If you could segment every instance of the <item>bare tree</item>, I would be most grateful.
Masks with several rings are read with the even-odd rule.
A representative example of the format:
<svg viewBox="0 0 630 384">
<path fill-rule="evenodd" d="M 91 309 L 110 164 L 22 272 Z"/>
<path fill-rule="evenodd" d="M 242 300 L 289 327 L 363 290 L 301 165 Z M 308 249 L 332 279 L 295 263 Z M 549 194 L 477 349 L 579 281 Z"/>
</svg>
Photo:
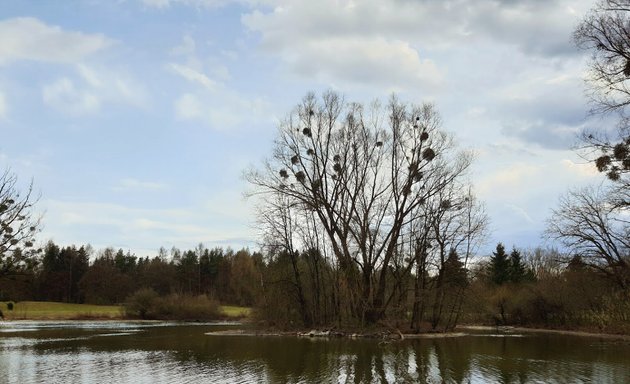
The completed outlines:
<svg viewBox="0 0 630 384">
<path fill-rule="evenodd" d="M 583 139 L 586 144 L 586 155 L 594 159 L 598 170 L 606 173 L 609 179 L 623 182 L 626 188 L 630 187 L 630 179 L 624 176 L 630 174 L 630 130 L 628 108 L 630 101 L 630 0 L 600 0 L 574 31 L 574 40 L 579 47 L 592 52 L 592 57 L 588 82 L 594 113 L 617 113 L 620 117 L 619 124 L 615 133 L 611 136 L 604 131 L 584 132 Z"/>
<path fill-rule="evenodd" d="M 559 207 L 553 211 L 552 217 L 548 223 L 547 236 L 560 241 L 576 255 L 580 256 L 585 263 L 609 276 L 624 289 L 628 287 L 630 283 L 630 211 L 627 206 L 621 206 L 614 204 L 614 200 L 607 190 L 597 189 L 591 187 L 570 192 L 561 198 Z"/>
<path fill-rule="evenodd" d="M 448 329 L 455 326 L 460 312 L 466 286 L 466 268 L 486 236 L 488 227 L 488 219 L 483 206 L 477 200 L 465 180 L 457 180 L 432 198 L 423 206 L 421 226 L 412 235 L 417 248 L 414 253 L 417 257 L 416 262 L 416 280 L 414 288 L 414 302 L 411 327 L 418 330 L 420 320 L 422 319 L 428 290 L 433 291 L 431 314 L 431 322 L 434 329 L 441 325 Z M 459 270 L 454 267 L 455 263 L 460 266 Z M 430 274 L 435 276 L 431 279 L 427 279 Z"/>
<path fill-rule="evenodd" d="M 291 265 L 292 279 L 288 281 L 293 288 L 298 302 L 300 315 L 305 326 L 310 326 L 313 321 L 311 314 L 306 301 L 304 285 L 299 264 L 300 255 L 298 250 L 295 245 L 299 231 L 300 220 L 296 217 L 299 213 L 291 209 L 292 200 L 281 194 L 273 194 L 271 199 L 267 200 L 266 204 L 259 209 L 258 216 L 258 221 L 261 226 L 264 238 L 264 242 L 263 246 L 267 249 L 269 254 L 282 254 L 288 257 Z"/>
<path fill-rule="evenodd" d="M 310 213 L 298 217 L 315 219 L 317 229 L 324 234 L 321 238 L 324 250 L 332 253 L 343 280 L 343 284 L 352 296 L 349 301 L 352 313 L 363 322 L 372 323 L 382 318 L 391 301 L 386 292 L 393 264 L 405 235 L 420 217 L 421 206 L 464 175 L 471 163 L 471 154 L 456 151 L 452 138 L 439 130 L 441 123 L 438 113 L 430 103 L 415 108 L 404 104 L 393 97 L 385 108 L 375 102 L 367 108 L 360 104 L 345 102 L 339 94 L 327 91 L 320 99 L 309 93 L 280 126 L 272 157 L 265 162 L 262 169 L 253 169 L 246 173 L 246 179 L 256 188 L 252 193 L 266 194 L 271 204 L 278 195 L 288 200 L 286 207 L 292 210 Z M 307 224 L 303 219 L 299 226 Z"/>
<path fill-rule="evenodd" d="M 33 266 L 34 261 L 31 255 L 34 242 L 34 236 L 39 229 L 41 218 L 34 213 L 34 205 L 38 200 L 33 194 L 33 187 L 32 182 L 27 188 L 25 193 L 21 194 L 17 188 L 17 176 L 7 168 L 0 176 L 0 277 L 10 276 Z"/>
</svg>

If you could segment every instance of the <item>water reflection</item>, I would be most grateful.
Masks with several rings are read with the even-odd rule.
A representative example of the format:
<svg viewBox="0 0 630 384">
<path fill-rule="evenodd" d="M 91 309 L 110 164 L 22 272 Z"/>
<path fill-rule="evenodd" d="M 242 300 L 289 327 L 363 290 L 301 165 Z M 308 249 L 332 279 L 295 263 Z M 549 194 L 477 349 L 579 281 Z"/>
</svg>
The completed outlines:
<svg viewBox="0 0 630 384">
<path fill-rule="evenodd" d="M 214 330 L 225 329 L 227 325 L 187 324 L 98 323 L 78 325 L 74 323 L 17 325 L 5 323 L 0 330 L 0 382 L 17 383 L 92 383 L 111 382 L 156 383 L 160 382 L 179 383 L 213 382 L 222 383 L 321 383 L 394 383 L 407 382 L 430 383 L 518 383 L 541 382 L 549 383 L 582 382 L 615 383 L 630 382 L 630 343 L 556 335 L 473 335 L 449 338 L 406 340 L 402 342 L 380 342 L 376 340 L 316 339 L 287 337 L 209 336 L 204 333 Z"/>
</svg>

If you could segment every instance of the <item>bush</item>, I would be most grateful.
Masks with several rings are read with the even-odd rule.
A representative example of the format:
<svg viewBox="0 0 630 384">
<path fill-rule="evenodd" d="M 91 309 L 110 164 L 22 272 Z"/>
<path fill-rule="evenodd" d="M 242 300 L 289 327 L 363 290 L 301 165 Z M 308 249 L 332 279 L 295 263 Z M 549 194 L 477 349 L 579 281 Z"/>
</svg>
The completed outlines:
<svg viewBox="0 0 630 384">
<path fill-rule="evenodd" d="M 7 305 L 7 309 L 10 311 L 12 311 L 14 307 L 14 303 L 12 302 L 7 302 L 6 305 Z"/>
<path fill-rule="evenodd" d="M 155 315 L 155 308 L 159 298 L 158 294 L 152 288 L 142 288 L 126 299 L 125 310 L 127 316 L 136 317 L 143 319 L 153 318 Z"/>
<path fill-rule="evenodd" d="M 129 297 L 125 306 L 125 310 L 128 316 L 146 319 L 175 320 L 213 320 L 221 317 L 220 307 L 218 303 L 204 295 L 193 297 L 194 296 L 172 294 L 161 298 L 155 291 L 150 288 L 143 288 L 138 291 Z"/>
<path fill-rule="evenodd" d="M 220 308 L 218 302 L 209 298 L 205 295 L 200 295 L 195 297 L 191 296 L 173 294 L 160 299 L 156 309 L 158 318 L 162 319 L 181 320 L 213 320 L 221 317 Z"/>
</svg>

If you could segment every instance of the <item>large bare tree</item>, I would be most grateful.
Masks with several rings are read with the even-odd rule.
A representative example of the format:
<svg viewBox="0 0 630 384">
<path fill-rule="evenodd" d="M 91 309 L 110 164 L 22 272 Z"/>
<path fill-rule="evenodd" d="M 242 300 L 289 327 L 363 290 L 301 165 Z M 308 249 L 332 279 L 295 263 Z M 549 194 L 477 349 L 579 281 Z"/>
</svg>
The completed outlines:
<svg viewBox="0 0 630 384">
<path fill-rule="evenodd" d="M 17 176 L 7 168 L 0 176 L 0 277 L 5 277 L 22 271 L 32 266 L 33 260 L 30 254 L 34 243 L 34 236 L 39 229 L 40 218 L 34 211 L 34 205 L 38 199 L 33 194 L 33 186 L 31 182 L 24 193 L 20 193 L 17 186 Z"/>
<path fill-rule="evenodd" d="M 588 82 L 594 113 L 615 113 L 619 115 L 619 123 L 615 130 L 608 129 L 584 132 L 583 137 L 586 144 L 587 156 L 593 158 L 599 171 L 605 172 L 609 179 L 620 182 L 630 189 L 630 116 L 627 111 L 630 104 L 630 0 L 600 0 L 574 31 L 575 42 L 581 48 L 588 50 L 592 53 Z"/>
<path fill-rule="evenodd" d="M 559 240 L 576 255 L 580 256 L 585 263 L 609 276 L 623 289 L 627 289 L 630 285 L 630 211 L 627 206 L 616 204 L 617 194 L 601 188 L 588 187 L 583 189 L 571 191 L 561 198 L 559 207 L 553 210 L 552 216 L 548 224 L 547 235 L 552 238 Z"/>
<path fill-rule="evenodd" d="M 440 130 L 441 120 L 433 105 L 409 106 L 392 97 L 385 107 L 376 102 L 368 106 L 347 102 L 338 93 L 326 92 L 321 98 L 308 94 L 280 125 L 272 156 L 258 169 L 252 169 L 246 173 L 246 178 L 255 187 L 252 192 L 264 195 L 270 209 L 265 211 L 264 222 L 273 223 L 270 214 L 280 208 L 303 212 L 298 215 L 282 215 L 301 220 L 290 224 L 294 229 L 310 225 L 317 234 L 318 247 L 323 253 L 330 252 L 342 277 L 344 289 L 352 294 L 349 304 L 352 315 L 363 322 L 372 323 L 381 319 L 391 302 L 386 292 L 392 279 L 391 270 L 408 235 L 423 218 L 423 205 L 436 199 L 440 193 L 464 176 L 472 161 L 472 154 L 457 150 L 451 137 Z M 295 247 L 292 238 L 297 229 L 288 234 L 286 219 L 275 218 L 281 229 L 274 232 L 289 247 Z M 282 205 L 278 205 L 278 196 L 282 197 Z"/>
</svg>

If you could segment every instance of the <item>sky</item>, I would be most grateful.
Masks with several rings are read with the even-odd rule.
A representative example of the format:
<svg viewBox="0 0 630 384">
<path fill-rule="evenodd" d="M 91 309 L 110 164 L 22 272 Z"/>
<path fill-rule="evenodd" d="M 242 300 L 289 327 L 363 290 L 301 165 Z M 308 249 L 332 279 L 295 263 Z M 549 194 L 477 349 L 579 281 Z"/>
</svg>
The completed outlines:
<svg viewBox="0 0 630 384">
<path fill-rule="evenodd" d="M 576 48 L 570 35 L 593 4 L 593 0 L 434 0 L 318 0 L 114 0 L 54 1 L 4 1 L 0 9 L 0 169 L 9 168 L 19 176 L 20 189 L 25 190 L 31 180 L 41 196 L 36 209 L 44 215 L 40 241 L 52 240 L 61 245 L 90 244 L 97 249 L 110 246 L 142 255 L 155 255 L 159 247 L 189 249 L 201 242 L 208 247 L 257 248 L 254 202 L 243 197 L 248 186 L 241 175 L 270 155 L 278 123 L 310 90 L 319 93 L 331 89 L 343 93 L 346 99 L 366 103 L 396 93 L 401 100 L 413 103 L 434 102 L 441 114 L 444 129 L 454 134 L 461 148 L 472 149 L 477 156 L 470 177 L 491 219 L 491 232 L 484 249 L 488 252 L 498 242 L 521 248 L 552 245 L 541 237 L 552 209 L 567 189 L 601 182 L 602 176 L 574 152 L 580 130 L 607 126 L 602 118 L 589 115 L 584 81 L 589 54 Z"/>
</svg>

